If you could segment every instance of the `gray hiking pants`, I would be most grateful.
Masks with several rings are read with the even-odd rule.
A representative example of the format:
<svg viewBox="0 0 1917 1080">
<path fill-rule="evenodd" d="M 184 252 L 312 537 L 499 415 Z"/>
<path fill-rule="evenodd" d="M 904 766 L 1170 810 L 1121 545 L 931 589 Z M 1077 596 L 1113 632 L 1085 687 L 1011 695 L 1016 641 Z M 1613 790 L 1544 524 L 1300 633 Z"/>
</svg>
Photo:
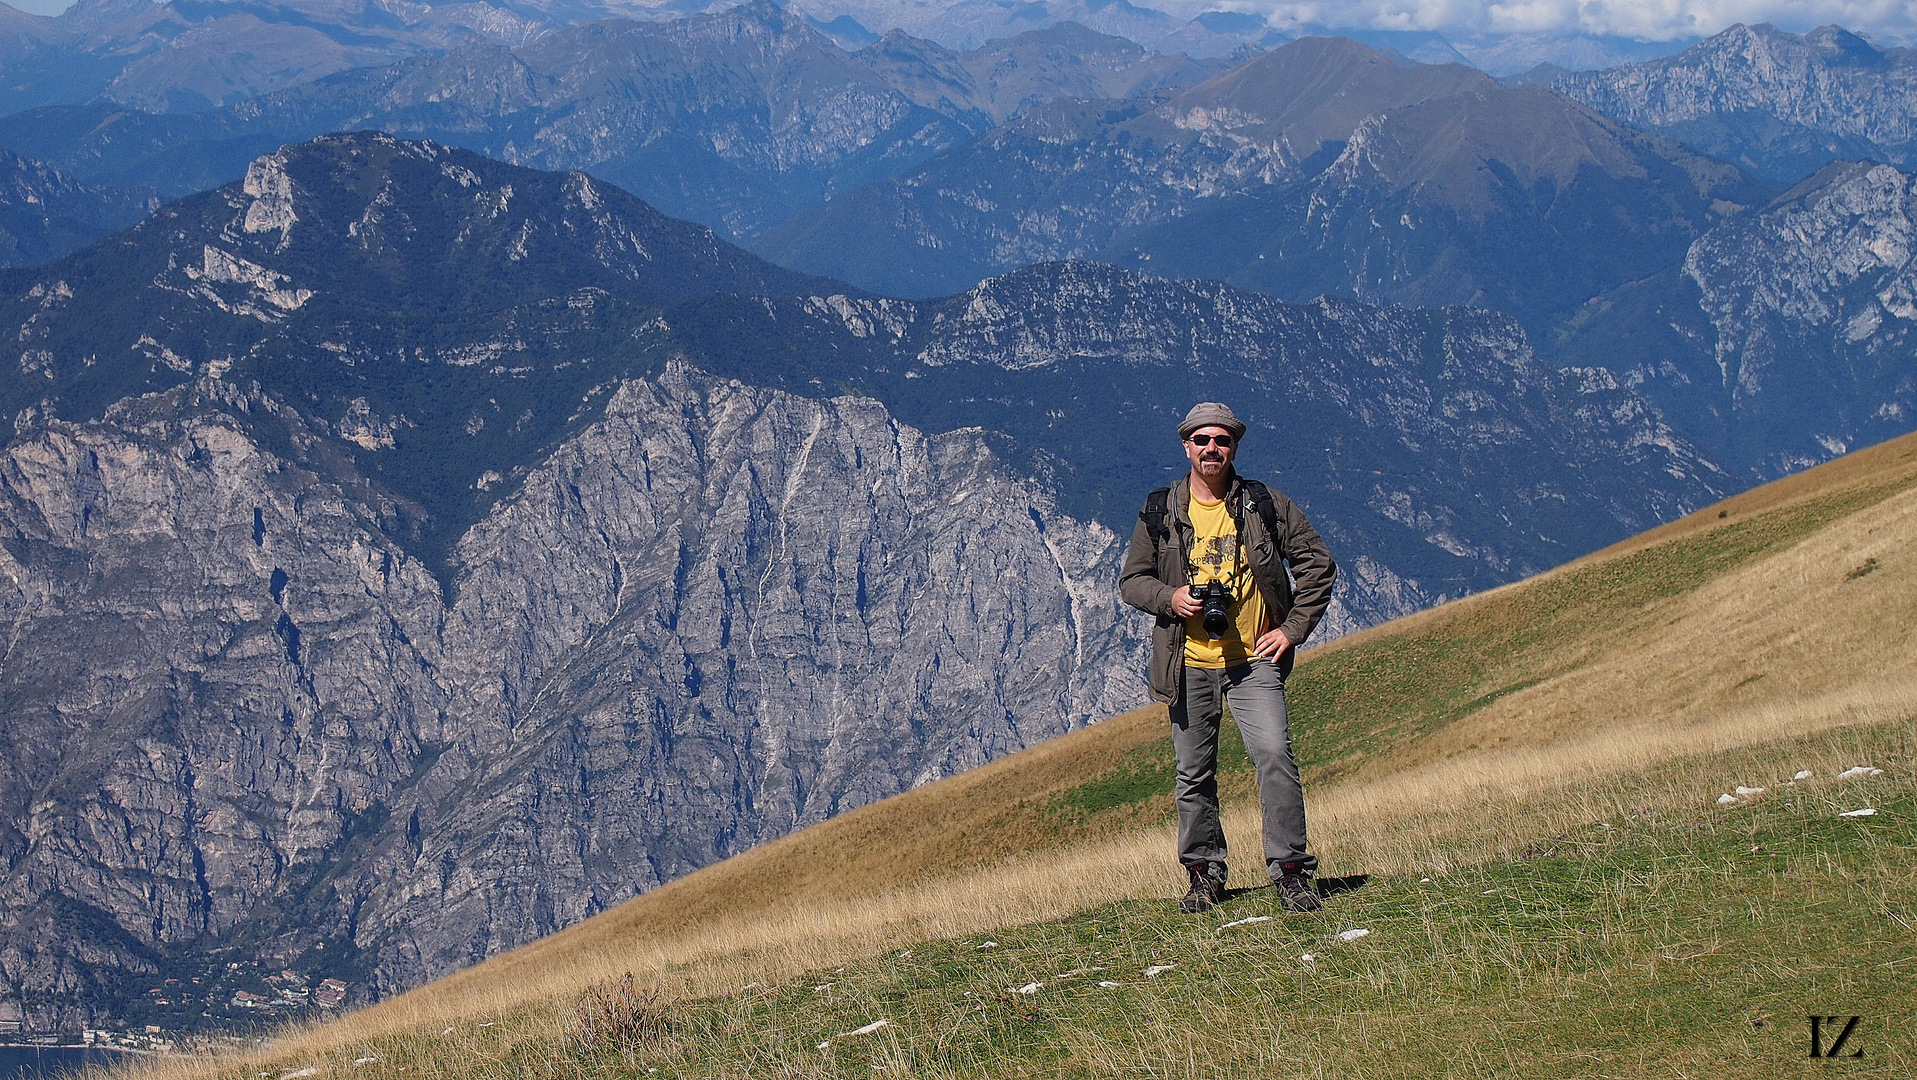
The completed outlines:
<svg viewBox="0 0 1917 1080">
<path fill-rule="evenodd" d="M 1227 845 L 1220 821 L 1217 776 L 1217 751 L 1223 708 L 1228 702 L 1248 754 L 1256 770 L 1263 816 L 1263 842 L 1267 873 L 1275 881 L 1284 873 L 1284 863 L 1309 876 L 1318 862 L 1308 852 L 1302 788 L 1289 741 L 1284 683 L 1290 665 L 1255 659 L 1249 663 L 1225 669 L 1183 668 L 1183 691 L 1169 711 L 1177 763 L 1175 796 L 1178 815 L 1179 859 L 1186 866 L 1226 862 Z"/>
</svg>

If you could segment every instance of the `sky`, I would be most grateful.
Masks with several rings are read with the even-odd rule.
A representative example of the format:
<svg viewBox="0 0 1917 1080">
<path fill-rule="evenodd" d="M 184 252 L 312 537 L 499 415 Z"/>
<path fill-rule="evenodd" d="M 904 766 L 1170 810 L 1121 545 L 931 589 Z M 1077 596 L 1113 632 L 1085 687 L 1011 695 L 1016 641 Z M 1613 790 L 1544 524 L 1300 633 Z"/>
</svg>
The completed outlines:
<svg viewBox="0 0 1917 1080">
<path fill-rule="evenodd" d="M 1243 10 L 1263 11 L 1276 26 L 1307 24 L 1378 29 L 1433 30 L 1450 35 L 1575 31 L 1656 40 L 1709 36 L 1733 24 L 1767 22 L 1798 32 L 1833 23 L 1864 34 L 1883 45 L 1906 44 L 1917 38 L 1917 0 L 1503 0 L 1280 0 L 1276 4 L 1245 0 Z"/>
<path fill-rule="evenodd" d="M 1187 15 L 1213 8 L 1260 12 L 1279 28 L 1303 26 L 1437 31 L 1456 38 L 1488 33 L 1581 31 L 1653 40 L 1705 37 L 1735 23 L 1771 22 L 1787 30 L 1801 31 L 1832 23 L 1863 33 L 1881 45 L 1917 44 L 1917 0 L 1131 0 L 1135 4 Z M 68 7 L 71 0 L 7 0 L 15 7 L 41 14 L 54 14 Z"/>
</svg>

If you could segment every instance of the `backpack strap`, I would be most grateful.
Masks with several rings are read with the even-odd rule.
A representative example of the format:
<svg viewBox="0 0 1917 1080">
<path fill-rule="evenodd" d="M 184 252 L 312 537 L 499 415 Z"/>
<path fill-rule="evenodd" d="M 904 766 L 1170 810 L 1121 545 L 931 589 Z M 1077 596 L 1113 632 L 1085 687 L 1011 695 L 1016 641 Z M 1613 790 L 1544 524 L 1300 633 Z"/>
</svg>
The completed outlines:
<svg viewBox="0 0 1917 1080">
<path fill-rule="evenodd" d="M 1160 543 L 1171 538 L 1170 529 L 1167 523 L 1170 487 L 1163 487 L 1150 492 L 1139 515 L 1140 519 L 1146 526 L 1155 543 Z"/>
<path fill-rule="evenodd" d="M 1279 536 L 1275 503 L 1267 486 L 1260 481 L 1247 478 L 1241 480 L 1244 491 L 1250 503 L 1265 524 L 1269 536 L 1276 542 Z"/>
</svg>

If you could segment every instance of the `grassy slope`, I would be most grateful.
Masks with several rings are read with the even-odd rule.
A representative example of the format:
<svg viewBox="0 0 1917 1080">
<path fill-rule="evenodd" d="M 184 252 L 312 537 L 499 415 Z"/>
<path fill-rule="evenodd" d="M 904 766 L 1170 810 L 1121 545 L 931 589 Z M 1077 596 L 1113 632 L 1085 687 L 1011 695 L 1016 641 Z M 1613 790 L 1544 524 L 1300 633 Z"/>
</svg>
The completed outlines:
<svg viewBox="0 0 1917 1080">
<path fill-rule="evenodd" d="M 1280 919 L 1230 931 L 1165 910 L 1178 885 L 1166 833 L 1169 752 L 1159 710 L 1144 710 L 828 822 L 677 882 L 585 924 L 283 1045 L 274 1062 L 340 1062 L 375 1044 L 383 1061 L 345 1070 L 590 1074 L 634 1064 L 692 1074 L 870 1075 L 870 1064 L 925 1075 L 1047 1073 L 1442 1075 L 1448 1073 L 1753 1075 L 1804 1053 L 1807 1012 L 1905 1016 L 1902 1043 L 1882 1030 L 1858 1070 L 1908 1066 L 1917 1050 L 1907 1017 L 1917 986 L 1913 944 L 1911 720 L 1916 710 L 1917 436 L 1877 447 L 1745 495 L 1543 576 L 1354 636 L 1312 653 L 1292 681 L 1297 746 L 1311 788 L 1314 840 L 1330 874 L 1370 882 L 1333 900 L 1324 919 Z M 677 1035 L 604 1055 L 569 1049 L 556 1031 L 585 983 L 629 969 L 672 992 Z M 1238 795 L 1227 825 L 1241 851 L 1257 849 L 1242 757 L 1226 786 Z M 896 1026 L 821 1054 L 816 1041 L 883 1016 Z M 1753 803 L 1718 811 L 1711 800 L 1738 781 L 1774 789 Z M 1865 756 L 1888 776 L 1841 786 L 1828 777 Z M 1225 906 L 1225 919 L 1270 911 L 1263 889 Z M 1045 978 L 1096 965 L 1122 984 L 1101 995 L 1092 977 Z M 1357 945 L 1332 944 L 1327 931 L 1356 923 L 1377 932 Z M 1881 815 L 1840 822 L 1833 814 L 1868 796 Z M 1798 766 L 1818 772 L 1789 799 L 1775 792 Z M 458 1032 L 439 1043 L 406 1034 L 445 1022 Z M 964 943 L 990 931 L 1005 945 L 982 953 Z M 1145 964 L 1176 959 L 1177 969 L 1145 982 Z M 1029 997 L 1004 990 L 1036 979 L 1054 987 Z M 872 959 L 911 948 L 911 962 Z M 1248 864 L 1233 883 L 1257 884 Z"/>
</svg>

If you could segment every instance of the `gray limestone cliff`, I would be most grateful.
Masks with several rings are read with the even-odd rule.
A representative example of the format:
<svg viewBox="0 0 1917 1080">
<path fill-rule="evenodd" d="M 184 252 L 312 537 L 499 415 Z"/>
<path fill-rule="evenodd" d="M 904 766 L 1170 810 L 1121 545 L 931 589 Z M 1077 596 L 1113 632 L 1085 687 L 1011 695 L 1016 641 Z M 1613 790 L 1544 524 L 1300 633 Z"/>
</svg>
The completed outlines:
<svg viewBox="0 0 1917 1080">
<path fill-rule="evenodd" d="M 1683 271 L 1698 287 L 1700 306 L 1716 330 L 1714 356 L 1732 409 L 1792 410 L 1795 430 L 1764 450 L 1763 473 L 1779 475 L 1906 431 L 1917 408 L 1912 329 L 1917 315 L 1917 178 L 1886 165 L 1838 163 L 1823 170 L 1761 212 L 1720 226 L 1692 244 Z"/>
<path fill-rule="evenodd" d="M 675 368 L 618 389 L 601 419 L 558 448 L 458 542 L 450 591 L 384 533 L 385 498 L 279 405 L 209 380 L 122 404 L 100 423 L 52 423 L 11 445 L 0 462 L 0 614 L 9 628 L 0 674 L 6 752 L 0 758 L 6 876 L 0 882 L 0 1007 L 41 1030 L 76 1026 L 109 980 L 170 971 L 177 958 L 214 946 L 284 963 L 354 965 L 382 993 L 404 988 L 576 921 L 673 877 L 800 826 L 984 761 L 1141 702 L 1141 626 L 1120 616 L 1111 587 L 1120 539 L 1058 513 L 1043 487 L 1009 471 L 980 431 L 924 436 L 865 398 L 803 399 Z M 278 457 L 247 432 L 279 424 L 295 453 Z"/>
</svg>

